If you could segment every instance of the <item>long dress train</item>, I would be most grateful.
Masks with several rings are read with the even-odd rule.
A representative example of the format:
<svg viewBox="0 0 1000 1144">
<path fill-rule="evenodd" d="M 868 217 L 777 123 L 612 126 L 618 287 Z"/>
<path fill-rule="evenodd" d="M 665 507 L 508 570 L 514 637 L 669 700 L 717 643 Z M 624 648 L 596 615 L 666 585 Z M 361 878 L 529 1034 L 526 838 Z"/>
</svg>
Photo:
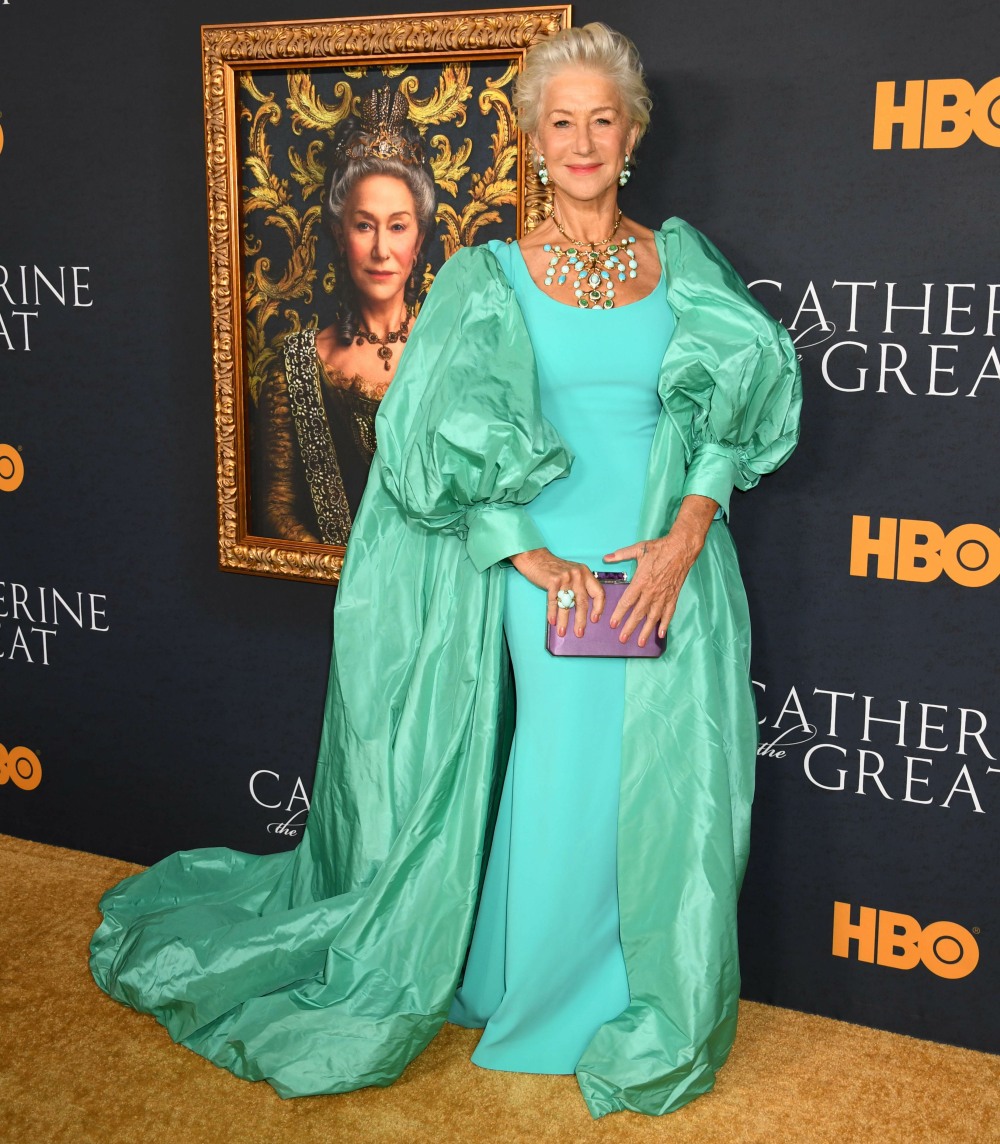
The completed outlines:
<svg viewBox="0 0 1000 1144">
<path fill-rule="evenodd" d="M 511 733 L 509 670 L 503 636 L 507 555 L 545 542 L 526 507 L 571 468 L 571 451 L 542 412 L 532 343 L 508 279 L 491 249 L 461 249 L 441 268 L 377 418 L 378 454 L 350 538 L 335 614 L 334 651 L 311 812 L 302 843 L 294 852 L 260 857 L 219 848 L 176 854 L 111 889 L 100 902 L 105 916 L 91 946 L 94 978 L 111 996 L 157 1018 L 175 1039 L 242 1078 L 267 1080 L 284 1097 L 391 1083 L 440 1028 L 453 1000 L 472 932 L 488 825 L 496 809 Z M 681 593 L 664 657 L 626 665 L 617 833 L 619 932 L 629 991 L 627 1008 L 599 1027 L 575 1071 L 593 1116 L 625 1108 L 659 1115 L 709 1089 L 733 1042 L 739 984 L 734 910 L 747 855 L 757 719 L 749 676 L 749 624 L 735 551 L 725 520 L 718 519 Z M 762 310 L 711 242 L 674 218 L 656 233 L 669 306 L 677 323 L 658 373 L 659 415 L 650 450 L 637 534 L 664 535 L 687 492 L 710 496 L 727 510 L 733 487 L 748 490 L 785 460 L 796 443 L 800 388 L 795 350 L 786 332 Z"/>
</svg>

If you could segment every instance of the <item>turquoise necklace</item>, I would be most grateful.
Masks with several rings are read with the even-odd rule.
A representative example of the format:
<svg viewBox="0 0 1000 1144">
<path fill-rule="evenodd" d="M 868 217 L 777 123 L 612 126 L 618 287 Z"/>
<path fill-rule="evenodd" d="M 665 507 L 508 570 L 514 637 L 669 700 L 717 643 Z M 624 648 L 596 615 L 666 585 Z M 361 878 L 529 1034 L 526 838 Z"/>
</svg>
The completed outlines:
<svg viewBox="0 0 1000 1144">
<path fill-rule="evenodd" d="M 568 245 L 564 248 L 556 244 L 545 244 L 543 248 L 551 257 L 545 272 L 544 285 L 551 286 L 555 280 L 558 285 L 564 285 L 574 272 L 573 290 L 580 308 L 601 308 L 608 310 L 614 307 L 616 294 L 615 281 L 625 284 L 626 278 L 637 278 L 638 265 L 635 255 L 636 238 L 632 235 L 618 243 L 613 242 L 623 218 L 619 208 L 613 230 L 607 239 L 591 243 L 575 241 L 568 236 L 554 213 L 550 217 Z"/>
</svg>

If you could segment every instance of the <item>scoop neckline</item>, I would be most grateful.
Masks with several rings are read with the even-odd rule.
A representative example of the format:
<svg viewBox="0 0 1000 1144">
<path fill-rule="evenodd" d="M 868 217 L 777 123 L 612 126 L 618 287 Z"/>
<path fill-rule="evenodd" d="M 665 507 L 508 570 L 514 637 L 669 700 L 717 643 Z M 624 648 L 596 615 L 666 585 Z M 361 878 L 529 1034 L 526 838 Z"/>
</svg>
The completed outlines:
<svg viewBox="0 0 1000 1144">
<path fill-rule="evenodd" d="M 581 307 L 559 301 L 550 295 L 536 283 L 531 274 L 518 242 L 514 241 L 510 245 L 514 247 L 521 262 L 522 268 L 532 288 L 554 305 L 571 312 L 584 313 L 599 313 L 608 314 L 623 311 L 642 304 L 659 294 L 663 288 L 665 280 L 665 272 L 662 262 L 657 254 L 657 259 L 660 264 L 660 274 L 656 284 L 652 290 L 642 297 L 630 303 L 608 309 L 593 307 Z"/>
</svg>

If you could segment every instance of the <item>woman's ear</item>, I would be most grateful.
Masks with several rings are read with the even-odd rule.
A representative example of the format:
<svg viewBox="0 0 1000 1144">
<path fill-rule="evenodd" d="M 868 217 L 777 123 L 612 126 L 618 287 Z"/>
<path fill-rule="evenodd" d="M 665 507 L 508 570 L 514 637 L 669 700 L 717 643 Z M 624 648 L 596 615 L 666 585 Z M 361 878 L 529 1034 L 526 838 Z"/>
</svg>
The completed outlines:
<svg viewBox="0 0 1000 1144">
<path fill-rule="evenodd" d="M 628 133 L 626 150 L 630 157 L 634 157 L 634 152 L 637 145 L 640 129 L 639 124 L 633 124 Z"/>
</svg>

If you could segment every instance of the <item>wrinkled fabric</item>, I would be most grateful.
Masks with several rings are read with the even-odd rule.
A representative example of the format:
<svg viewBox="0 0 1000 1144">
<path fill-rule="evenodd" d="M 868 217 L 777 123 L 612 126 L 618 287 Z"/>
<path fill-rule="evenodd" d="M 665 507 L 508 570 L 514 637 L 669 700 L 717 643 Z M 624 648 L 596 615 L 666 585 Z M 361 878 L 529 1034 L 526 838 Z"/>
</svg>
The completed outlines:
<svg viewBox="0 0 1000 1144">
<path fill-rule="evenodd" d="M 111 889 L 100 902 L 105 917 L 92 942 L 91 968 L 101 989 L 163 1023 L 173 1038 L 243 1078 L 266 1080 L 285 1097 L 390 1084 L 440 1029 L 456 989 L 472 930 L 483 856 L 512 734 L 513 711 L 502 625 L 503 557 L 539 544 L 527 505 L 548 482 L 567 476 L 573 458 L 541 413 L 530 343 L 509 285 L 487 248 L 461 250 L 444 265 L 416 323 L 377 422 L 378 454 L 351 536 L 335 610 L 333 659 L 309 822 L 295 852 L 260 857 L 218 848 L 176 854 Z M 621 937 L 632 1001 L 623 1014 L 601 1028 L 578 1064 L 579 1085 L 594 1116 L 620 1109 L 666 1113 L 709 1088 L 733 1041 L 739 983 L 734 910 L 746 860 L 756 741 L 745 599 L 728 526 L 718 519 L 682 591 L 663 658 L 627 667 L 618 848 Z M 786 332 L 764 313 L 716 249 L 691 227 L 673 218 L 656 235 L 677 327 L 663 361 L 658 387 L 664 410 L 653 442 L 642 513 L 643 537 L 666 533 L 686 493 L 700 493 L 727 507 L 732 487 L 749 488 L 786 458 L 796 442 L 800 384 L 794 351 Z"/>
<path fill-rule="evenodd" d="M 533 1073 L 572 1073 L 597 1029 L 627 1008 L 630 996 L 620 937 L 617 883 L 617 828 L 625 690 L 626 658 L 568 658 L 549 654 L 539 634 L 546 594 L 511 567 L 507 569 L 504 633 L 516 684 L 516 726 L 467 964 L 448 1020 L 485 1028 L 471 1059 L 486 1068 Z M 650 451 L 662 408 L 657 389 L 660 365 L 676 323 L 661 282 L 636 303 L 605 310 L 562 304 L 534 283 L 517 245 L 488 243 L 513 289 L 531 339 L 543 409 L 573 447 L 574 459 L 570 479 L 551 482 L 532 501 L 528 510 L 551 552 L 598 569 L 605 554 L 636 539 Z"/>
</svg>

